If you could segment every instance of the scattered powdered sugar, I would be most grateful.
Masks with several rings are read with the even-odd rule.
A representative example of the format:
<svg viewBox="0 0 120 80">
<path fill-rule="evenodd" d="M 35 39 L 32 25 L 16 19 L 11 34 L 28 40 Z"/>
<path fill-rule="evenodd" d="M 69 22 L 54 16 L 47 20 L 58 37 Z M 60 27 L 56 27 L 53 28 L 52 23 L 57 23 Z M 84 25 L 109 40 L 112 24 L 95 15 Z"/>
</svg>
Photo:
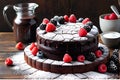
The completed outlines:
<svg viewBox="0 0 120 80">
<path fill-rule="evenodd" d="M 120 33 L 116 32 L 110 32 L 105 34 L 104 33 L 103 37 L 110 38 L 120 38 Z"/>
</svg>

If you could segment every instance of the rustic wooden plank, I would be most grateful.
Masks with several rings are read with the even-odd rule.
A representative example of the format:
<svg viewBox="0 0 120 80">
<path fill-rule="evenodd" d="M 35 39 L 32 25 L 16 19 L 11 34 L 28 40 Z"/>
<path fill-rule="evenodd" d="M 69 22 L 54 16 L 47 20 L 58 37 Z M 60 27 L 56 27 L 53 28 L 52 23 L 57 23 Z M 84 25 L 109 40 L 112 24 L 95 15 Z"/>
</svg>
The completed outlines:
<svg viewBox="0 0 120 80">
<path fill-rule="evenodd" d="M 16 42 L 15 41 L 15 37 L 13 32 L 0 32 L 0 52 L 2 53 L 6 52 L 7 53 L 19 51 L 15 48 Z"/>
</svg>

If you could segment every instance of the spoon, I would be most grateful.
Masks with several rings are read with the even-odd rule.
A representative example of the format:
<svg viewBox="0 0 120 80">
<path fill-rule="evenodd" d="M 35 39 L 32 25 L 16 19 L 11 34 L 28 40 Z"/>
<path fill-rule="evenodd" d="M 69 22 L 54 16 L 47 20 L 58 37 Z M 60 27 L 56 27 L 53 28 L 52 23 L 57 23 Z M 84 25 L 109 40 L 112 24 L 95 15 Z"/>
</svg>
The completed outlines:
<svg viewBox="0 0 120 80">
<path fill-rule="evenodd" d="M 120 17 L 120 15 L 117 8 L 115 7 L 117 6 L 111 5 L 110 7 L 115 14 L 116 14 L 119 19 Z"/>
</svg>

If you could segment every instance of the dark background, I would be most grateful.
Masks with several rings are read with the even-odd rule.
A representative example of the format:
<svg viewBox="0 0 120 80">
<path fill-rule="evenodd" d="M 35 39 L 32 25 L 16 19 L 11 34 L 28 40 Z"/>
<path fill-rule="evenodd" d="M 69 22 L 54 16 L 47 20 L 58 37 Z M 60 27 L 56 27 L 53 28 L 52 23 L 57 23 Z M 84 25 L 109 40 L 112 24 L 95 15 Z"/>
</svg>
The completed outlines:
<svg viewBox="0 0 120 80">
<path fill-rule="evenodd" d="M 84 17 L 82 18 L 88 17 L 92 20 L 95 25 L 99 28 L 99 15 L 106 13 L 110 13 L 112 12 L 110 8 L 110 5 L 116 5 L 119 10 L 120 6 L 119 8 L 118 4 L 117 0 L 0 0 L 0 32 L 12 31 L 12 28 L 8 26 L 3 17 L 2 12 L 4 6 L 9 4 L 13 5 L 19 3 L 34 2 L 38 4 L 39 4 L 39 8 L 36 9 L 36 15 L 39 21 L 40 24 L 41 22 L 41 20 L 45 17 L 47 17 L 49 19 L 55 15 L 63 15 L 68 14 L 66 15 L 75 14 L 77 18 L 80 17 Z M 10 22 L 12 23 L 12 22 L 16 15 L 15 14 L 15 13 L 13 9 L 11 9 L 7 10 L 7 11 L 9 18 Z"/>
</svg>

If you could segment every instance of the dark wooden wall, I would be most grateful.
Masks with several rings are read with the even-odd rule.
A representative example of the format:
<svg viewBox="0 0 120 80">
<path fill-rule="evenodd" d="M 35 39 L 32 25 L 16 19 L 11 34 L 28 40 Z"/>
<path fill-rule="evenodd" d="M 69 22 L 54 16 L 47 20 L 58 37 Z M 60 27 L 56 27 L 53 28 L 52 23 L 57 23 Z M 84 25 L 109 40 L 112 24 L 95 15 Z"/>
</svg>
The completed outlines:
<svg viewBox="0 0 120 80">
<path fill-rule="evenodd" d="M 23 3 L 28 2 L 34 2 L 39 4 L 39 8 L 36 9 L 36 14 L 39 21 L 40 23 L 41 21 L 44 17 L 50 18 L 54 16 L 55 15 L 62 15 L 66 14 L 69 15 L 73 13 L 74 14 L 78 17 L 83 17 L 83 18 L 87 17 L 91 18 L 91 19 L 94 23 L 95 25 L 99 27 L 99 15 L 106 13 L 110 13 L 112 12 L 110 8 L 110 5 L 114 4 L 115 5 L 116 5 L 118 9 L 119 7 L 117 1 L 118 0 L 0 0 L 0 31 L 12 31 L 12 30 L 7 24 L 4 20 L 2 14 L 3 7 L 6 5 L 11 4 Z M 6 12 L 8 12 L 8 15 L 11 22 L 12 22 L 15 16 L 14 10 L 10 9 Z"/>
</svg>

